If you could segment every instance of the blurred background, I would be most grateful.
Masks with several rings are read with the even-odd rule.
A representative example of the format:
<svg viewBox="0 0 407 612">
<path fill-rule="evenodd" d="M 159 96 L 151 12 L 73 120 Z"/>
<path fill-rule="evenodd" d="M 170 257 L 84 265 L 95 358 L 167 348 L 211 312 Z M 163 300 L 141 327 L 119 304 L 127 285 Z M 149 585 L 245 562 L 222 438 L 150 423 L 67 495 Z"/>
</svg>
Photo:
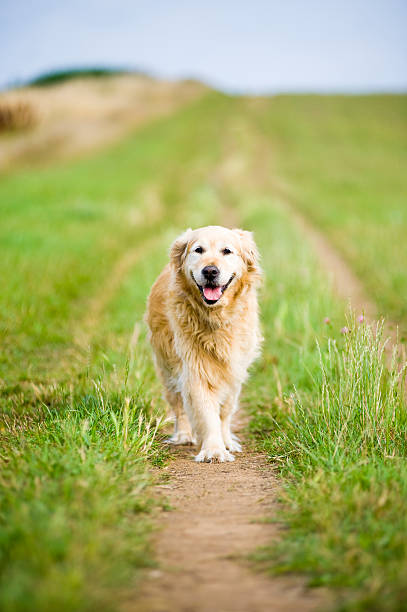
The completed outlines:
<svg viewBox="0 0 407 612">
<path fill-rule="evenodd" d="M 249 7 L 246 2 L 179 2 L 111 1 L 58 3 L 43 0 L 35 5 L 29 2 L 6 2 L 0 6 L 0 38 L 1 42 L 0 85 L 4 92 L 1 96 L 0 133 L 8 132 L 6 142 L 0 141 L 0 169 L 22 157 L 39 159 L 50 145 L 57 155 L 88 149 L 108 141 L 151 116 L 189 100 L 203 90 L 203 86 L 232 94 L 268 95 L 285 92 L 318 93 L 367 93 L 404 92 L 407 85 L 406 67 L 407 45 L 405 30 L 407 7 L 403 1 L 397 0 L 370 2 L 366 0 L 331 2 L 293 0 L 285 4 L 255 0 Z M 20 129 L 35 128 L 40 123 L 43 130 L 20 134 Z M 75 77 L 83 77 L 65 86 L 55 86 Z"/>
</svg>

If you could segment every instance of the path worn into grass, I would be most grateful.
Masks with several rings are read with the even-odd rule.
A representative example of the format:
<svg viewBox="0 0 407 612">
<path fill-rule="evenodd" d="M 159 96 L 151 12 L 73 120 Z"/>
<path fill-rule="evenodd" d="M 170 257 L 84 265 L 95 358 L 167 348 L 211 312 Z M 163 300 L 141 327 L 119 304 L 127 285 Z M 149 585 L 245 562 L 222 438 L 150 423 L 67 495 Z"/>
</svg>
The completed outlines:
<svg viewBox="0 0 407 612">
<path fill-rule="evenodd" d="M 144 242 L 133 249 L 126 251 L 117 261 L 106 282 L 100 291 L 95 294 L 89 301 L 88 308 L 85 318 L 81 321 L 76 330 L 74 338 L 75 344 L 83 350 L 88 349 L 95 332 L 108 305 L 116 294 L 124 280 L 131 270 L 147 252 L 151 250 L 158 240 L 157 236 Z"/>
<path fill-rule="evenodd" d="M 364 315 L 368 321 L 373 322 L 378 321 L 378 307 L 368 295 L 362 283 L 345 261 L 323 234 L 310 223 L 307 218 L 296 209 L 285 199 L 279 202 L 289 214 L 299 231 L 311 245 L 317 257 L 321 267 L 330 281 L 336 294 L 342 299 L 349 303 L 356 315 Z M 406 344 L 399 341 L 398 323 L 385 318 L 384 325 L 384 338 L 389 338 L 390 342 L 387 343 L 385 348 L 388 365 L 392 362 L 393 351 L 395 347 L 402 363 L 406 362 Z M 407 380 L 405 387 L 407 392 Z"/>
<path fill-rule="evenodd" d="M 331 280 L 335 292 L 346 301 L 350 301 L 354 309 L 360 313 L 364 313 L 368 318 L 373 319 L 377 316 L 377 307 L 368 296 L 361 282 L 347 264 L 322 233 L 317 230 L 309 221 L 290 204 L 284 200 L 284 206 L 295 223 L 301 233 L 312 246 L 320 264 L 327 276 Z"/>
<path fill-rule="evenodd" d="M 269 141 L 263 134 L 256 125 L 252 124 L 253 150 L 253 158 L 256 163 L 251 166 L 250 177 L 254 187 L 261 185 L 263 189 L 273 197 L 274 205 L 278 206 L 286 212 L 299 232 L 311 246 L 316 254 L 319 265 L 331 283 L 333 289 L 338 296 L 351 306 L 357 315 L 364 314 L 367 320 L 373 322 L 378 320 L 379 309 L 376 303 L 372 300 L 361 281 L 344 258 L 330 242 L 321 230 L 316 227 L 295 205 L 290 198 L 289 189 L 280 176 L 274 174 L 273 153 Z M 390 362 L 393 347 L 397 345 L 403 362 L 406 358 L 406 345 L 399 342 L 397 322 L 390 320 L 386 318 L 384 327 L 385 337 L 389 337 L 391 342 L 387 344 L 386 351 Z"/>
<path fill-rule="evenodd" d="M 193 451 L 185 448 L 174 451 L 174 458 L 165 471 L 170 479 L 157 487 L 168 500 L 172 510 L 161 515 L 159 520 L 161 528 L 154 539 L 158 568 L 150 571 L 142 586 L 141 596 L 127 603 L 124 610 L 146 612 L 251 612 L 313 610 L 324 608 L 330 599 L 326 592 L 307 589 L 303 580 L 295 577 L 272 577 L 253 571 L 248 560 L 249 555 L 279 537 L 279 527 L 262 519 L 276 517 L 278 492 L 280 485 L 265 457 L 248 450 L 231 464 L 197 464 L 193 462 Z M 373 320 L 377 312 L 375 304 L 368 297 L 361 283 L 346 263 L 321 233 L 312 226 L 284 197 L 282 205 L 305 238 L 313 247 L 321 266 L 331 280 L 335 290 L 340 297 L 350 301 L 355 310 Z M 278 187 L 273 180 L 270 185 L 270 152 L 255 157 L 262 160 L 252 174 L 249 163 L 242 158 L 242 163 L 228 164 L 228 156 L 233 161 L 233 149 L 229 149 L 215 176 L 221 196 L 230 181 L 259 181 L 271 192 L 280 195 Z M 239 225 L 237 214 L 226 198 L 222 198 L 221 223 L 230 226 Z M 256 144 L 262 146 L 261 138 Z"/>
<path fill-rule="evenodd" d="M 188 448 L 175 449 L 169 465 L 159 471 L 157 490 L 160 496 L 169 502 L 172 510 L 158 515 L 154 544 L 157 568 L 148 571 L 138 590 L 129 596 L 122 608 L 124 612 L 232 612 L 304 611 L 321 609 L 328 600 L 326 592 L 307 589 L 303 579 L 295 577 L 273 577 L 254 570 L 248 560 L 248 556 L 279 537 L 279 527 L 275 524 L 263 521 L 276 516 L 279 483 L 265 457 L 249 450 L 241 455 L 237 454 L 235 463 L 217 464 L 197 464 L 193 461 L 194 449 Z M 353 308 L 373 319 L 376 313 L 375 305 L 367 296 L 361 283 L 323 235 L 310 225 L 306 219 L 283 199 L 282 204 L 301 232 L 313 246 L 321 265 L 332 280 L 338 295 L 352 302 Z M 220 197 L 220 223 L 230 226 L 239 226 L 239 217 L 231 201 L 224 197 L 228 192 L 229 183 L 255 180 L 273 195 L 280 192 L 276 183 L 269 184 L 269 155 L 253 156 L 263 161 L 252 175 L 250 163 L 237 156 L 231 146 L 214 174 L 214 183 Z M 120 261 L 109 285 L 96 299 L 90 311 L 82 341 L 88 342 L 94 325 L 123 278 L 138 259 L 139 253 L 135 250 Z"/>
<path fill-rule="evenodd" d="M 171 511 L 160 513 L 154 545 L 158 568 L 148 572 L 141 586 L 141 593 L 128 600 L 123 608 L 124 612 L 245 612 L 291 612 L 297 610 L 304 612 L 319 609 L 326 600 L 326 592 L 307 589 L 302 577 L 272 577 L 254 569 L 248 558 L 261 547 L 270 545 L 273 539 L 279 537 L 279 527 L 269 519 L 276 516 L 279 482 L 265 456 L 251 451 L 246 441 L 244 454 L 235 453 L 236 460 L 232 463 L 197 464 L 193 459 L 196 450 L 189 447 L 174 448 L 172 459 L 167 467 L 160 471 L 158 476 L 163 482 L 156 487 L 160 495 L 170 503 Z M 231 227 L 237 227 L 241 224 L 238 212 L 227 196 L 230 183 L 249 179 L 250 166 L 239 158 L 228 140 L 224 154 L 212 178 L 219 197 L 219 223 Z"/>
<path fill-rule="evenodd" d="M 126 603 L 123 611 L 152 612 L 278 612 L 300 610 L 304 612 L 319 609 L 323 593 L 306 589 L 303 580 L 291 577 L 271 577 L 252 569 L 247 557 L 259 547 L 267 545 L 278 535 L 278 526 L 263 519 L 275 516 L 279 484 L 264 456 L 247 450 L 242 454 L 237 453 L 235 463 L 196 464 L 193 460 L 194 449 L 186 447 L 174 449 L 174 458 L 162 473 L 169 476 L 169 480 L 158 486 L 161 495 L 169 501 L 172 510 L 161 514 L 159 518 L 161 528 L 154 537 L 158 568 L 148 572 L 140 597 Z"/>
</svg>

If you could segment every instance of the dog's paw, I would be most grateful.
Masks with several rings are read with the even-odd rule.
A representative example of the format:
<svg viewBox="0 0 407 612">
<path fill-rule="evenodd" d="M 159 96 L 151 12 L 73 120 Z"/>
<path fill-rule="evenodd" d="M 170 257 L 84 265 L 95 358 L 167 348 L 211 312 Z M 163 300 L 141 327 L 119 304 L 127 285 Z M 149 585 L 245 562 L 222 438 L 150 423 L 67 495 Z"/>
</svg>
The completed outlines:
<svg viewBox="0 0 407 612">
<path fill-rule="evenodd" d="M 227 462 L 234 461 L 234 457 L 226 448 L 218 447 L 209 447 L 201 450 L 195 457 L 195 462 Z"/>
<path fill-rule="evenodd" d="M 178 445 L 192 445 L 196 443 L 196 442 L 191 433 L 183 431 L 178 431 L 180 432 L 176 432 L 165 440 L 165 443 L 169 444 Z"/>
<path fill-rule="evenodd" d="M 224 438 L 225 446 L 229 451 L 234 452 L 242 452 L 242 447 L 236 435 L 232 434 L 230 434 L 225 439 Z"/>
<path fill-rule="evenodd" d="M 242 447 L 240 443 L 236 440 L 231 439 L 231 440 L 224 444 L 229 451 L 234 452 L 242 452 Z"/>
</svg>

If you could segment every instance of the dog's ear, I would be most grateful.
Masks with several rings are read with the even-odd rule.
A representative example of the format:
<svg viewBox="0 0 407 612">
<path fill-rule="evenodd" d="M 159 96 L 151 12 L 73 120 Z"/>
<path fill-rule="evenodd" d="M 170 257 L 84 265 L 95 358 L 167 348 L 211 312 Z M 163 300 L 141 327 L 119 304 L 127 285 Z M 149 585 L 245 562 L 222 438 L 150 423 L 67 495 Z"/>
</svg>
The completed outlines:
<svg viewBox="0 0 407 612">
<path fill-rule="evenodd" d="M 175 240 L 170 249 L 170 260 L 173 265 L 177 269 L 181 268 L 187 252 L 187 247 L 192 235 L 192 230 L 193 229 L 189 228 L 181 235 Z"/>
<path fill-rule="evenodd" d="M 262 275 L 262 271 L 259 263 L 260 257 L 252 232 L 239 229 L 232 230 L 239 236 L 241 247 L 241 255 L 246 264 L 248 272 L 255 278 L 260 281 Z"/>
</svg>

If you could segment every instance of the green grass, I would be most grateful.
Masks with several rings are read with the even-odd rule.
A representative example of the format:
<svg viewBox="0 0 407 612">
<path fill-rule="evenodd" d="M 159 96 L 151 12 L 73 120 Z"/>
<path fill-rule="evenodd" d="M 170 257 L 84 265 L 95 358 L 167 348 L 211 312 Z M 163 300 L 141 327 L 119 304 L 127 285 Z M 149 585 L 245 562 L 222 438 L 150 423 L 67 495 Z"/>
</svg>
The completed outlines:
<svg viewBox="0 0 407 612">
<path fill-rule="evenodd" d="M 165 259 L 168 246 L 187 221 L 212 220 L 219 202 L 208 180 L 220 151 L 214 143 L 218 127 L 213 118 L 222 118 L 228 110 L 225 98 L 213 95 L 168 119 L 144 128 L 118 146 L 91 159 L 5 176 L 0 186 L 1 218 L 0 244 L 3 280 L 1 302 L 1 399 L 2 473 L 0 495 L 0 609 L 9 611 L 54 609 L 71 610 L 115 610 L 130 587 L 135 589 L 140 569 L 154 562 L 149 551 L 149 512 L 152 506 L 148 488 L 148 466 L 166 460 L 158 426 L 164 411 L 141 321 L 149 288 Z M 135 249 L 138 254 L 105 304 L 105 292 L 127 255 Z M 87 321 L 94 300 L 103 304 L 95 320 Z M 138 339 L 133 331 L 136 321 L 141 329 Z M 183 211 L 186 202 L 191 212 Z M 85 346 L 79 339 L 85 334 Z"/>
<path fill-rule="evenodd" d="M 59 403 L 58 411 L 48 411 L 40 423 L 31 424 L 28 430 L 22 432 L 11 426 L 7 428 L 10 434 L 2 446 L 2 455 L 8 459 L 2 470 L 1 526 L 0 530 L 1 606 L 3 610 L 72 610 L 115 609 L 114 593 L 121 587 L 133 582 L 137 569 L 152 563 L 148 543 L 149 526 L 146 516 L 149 502 L 145 492 L 148 481 L 145 465 L 146 459 L 160 458 L 160 450 L 155 441 L 155 435 L 159 422 L 148 418 L 149 406 L 130 390 L 113 393 L 104 389 L 100 382 L 94 391 L 79 398 L 73 397 Z"/>
<path fill-rule="evenodd" d="M 307 245 L 302 244 L 289 225 L 289 220 L 273 212 L 266 216 L 263 208 L 258 211 L 259 227 L 257 234 L 265 260 L 274 272 L 268 280 L 263 299 L 264 325 L 266 336 L 263 358 L 256 370 L 247 395 L 247 404 L 252 416 L 251 429 L 260 448 L 265 451 L 285 482 L 281 496 L 283 506 L 279 518 L 289 528 L 282 532 L 281 540 L 258 552 L 253 559 L 272 572 L 304 572 L 312 585 L 323 585 L 338 589 L 337 607 L 344 610 L 403 610 L 406 598 L 405 577 L 407 562 L 406 525 L 407 481 L 407 420 L 406 403 L 401 388 L 403 375 L 397 368 L 387 369 L 380 327 L 377 334 L 365 323 L 344 319 L 344 305 L 335 301 Z M 344 335 L 340 331 L 346 322 L 350 331 Z M 330 325 L 324 323 L 325 316 L 331 319 Z"/>
<path fill-rule="evenodd" d="M 382 341 L 366 324 L 359 325 L 350 314 L 349 334 L 340 335 L 342 305 L 335 302 L 325 280 L 317 273 L 318 263 L 309 261 L 308 249 L 297 236 L 287 237 L 273 218 L 268 225 L 261 210 L 256 225 L 266 234 L 262 249 L 268 263 L 277 260 L 265 297 L 265 327 L 268 331 L 263 361 L 253 382 L 249 398 L 253 433 L 287 482 L 282 495 L 284 506 L 281 516 L 287 527 L 280 542 L 260 552 L 258 558 L 273 571 L 306 572 L 312 584 L 338 588 L 338 607 L 345 610 L 405 610 L 407 550 L 406 541 L 407 463 L 406 402 L 398 363 L 389 368 Z M 396 319 L 406 329 L 407 278 L 404 263 L 407 259 L 405 236 L 407 225 L 405 201 L 406 183 L 403 166 L 406 156 L 406 96 L 348 98 L 344 97 L 284 96 L 250 107 L 256 125 L 273 148 L 271 188 L 278 198 L 288 198 L 323 230 L 361 278 L 367 290 L 387 317 Z M 329 317 L 332 322 L 323 329 L 322 317 Z"/>
<path fill-rule="evenodd" d="M 362 280 L 368 292 L 379 306 L 379 312 L 402 323 L 405 332 L 407 315 L 407 242 L 405 238 L 407 231 L 407 183 L 405 169 L 407 162 L 407 96 L 403 95 L 353 97 L 339 96 L 278 96 L 256 107 L 255 114 L 258 125 L 273 148 L 274 172 L 284 193 L 310 220 L 320 227 Z"/>
<path fill-rule="evenodd" d="M 121 145 L 92 159 L 58 166 L 34 172 L 23 172 L 3 178 L 0 188 L 0 209 L 2 220 L 0 232 L 0 253 L 4 283 L 0 308 L 0 336 L 3 347 L 0 363 L 0 376 L 10 387 L 28 379 L 41 383 L 48 382 L 60 364 L 66 369 L 66 354 L 69 360 L 76 328 L 88 310 L 90 297 L 101 291 L 120 255 L 162 232 L 183 228 L 183 203 L 192 208 L 199 203 L 201 185 L 210 166 L 219 154 L 215 143 L 216 123 L 204 120 L 215 112 L 222 118 L 227 108 L 221 96 L 202 102 L 167 121 L 160 121 L 138 132 Z M 202 122 L 197 124 L 195 120 L 196 114 L 202 115 Z M 63 376 L 63 371 L 57 371 L 56 376 Z"/>
<path fill-rule="evenodd" d="M 375 253 L 377 274 L 382 273 L 379 253 L 388 254 L 387 281 L 380 284 L 383 308 L 402 317 L 393 288 L 397 260 L 405 246 L 397 243 L 379 212 L 385 181 L 391 183 L 393 209 L 403 219 L 400 196 L 402 181 L 393 162 L 398 153 L 394 125 L 373 129 L 382 115 L 399 124 L 401 99 L 278 98 L 262 103 L 211 94 L 172 116 L 143 128 L 115 147 L 88 159 L 5 175 L 0 186 L 1 227 L 0 238 L 3 284 L 0 304 L 2 473 L 0 495 L 0 608 L 9 611 L 56 609 L 115 610 L 130 587 L 136 590 L 141 568 L 155 562 L 149 548 L 151 498 L 149 465 L 165 462 L 159 423 L 164 411 L 142 320 L 148 290 L 167 258 L 168 245 L 184 227 L 226 222 L 233 212 L 234 223 L 255 231 L 267 279 L 261 297 L 265 349 L 244 395 L 244 403 L 252 416 L 252 433 L 281 475 L 284 529 L 281 540 L 256 555 L 270 571 L 304 571 L 312 583 L 338 588 L 338 605 L 346 609 L 401 610 L 405 596 L 405 508 L 407 500 L 406 444 L 406 403 L 397 389 L 396 373 L 384 365 L 381 345 L 365 324 L 347 323 L 352 333 L 343 335 L 346 305 L 336 298 L 309 246 L 298 233 L 280 201 L 288 192 L 305 211 L 315 197 L 315 211 L 324 210 L 348 247 L 357 249 L 364 269 L 356 267 L 369 290 Z M 351 207 L 339 208 L 344 194 L 334 172 L 348 177 L 359 196 L 355 199 L 365 221 L 358 240 L 348 231 Z M 383 243 L 374 244 L 377 226 L 383 227 Z M 127 255 L 135 251 L 138 255 L 123 269 Z M 329 223 L 322 225 L 335 242 Z M 361 163 L 363 172 L 347 171 Z M 370 139 L 369 155 L 361 155 Z M 376 202 L 367 212 L 366 202 Z M 318 211 L 311 217 L 319 223 Z"/>
</svg>

